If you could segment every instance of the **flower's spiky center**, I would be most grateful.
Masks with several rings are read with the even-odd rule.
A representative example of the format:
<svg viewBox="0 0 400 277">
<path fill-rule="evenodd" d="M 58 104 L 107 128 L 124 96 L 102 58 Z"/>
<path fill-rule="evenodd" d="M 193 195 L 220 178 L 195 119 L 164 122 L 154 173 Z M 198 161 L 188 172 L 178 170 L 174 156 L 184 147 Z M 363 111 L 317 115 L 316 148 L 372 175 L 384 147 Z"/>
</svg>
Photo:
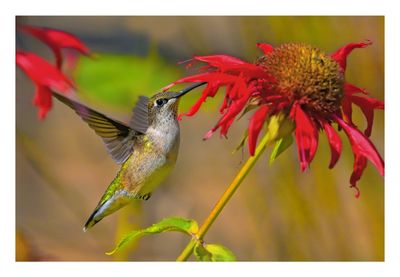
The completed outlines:
<svg viewBox="0 0 400 277">
<path fill-rule="evenodd" d="M 343 97 L 343 92 L 344 76 L 337 62 L 318 49 L 304 44 L 294 44 L 284 44 L 264 56 L 257 59 L 256 64 L 263 67 L 266 71 L 272 75 L 276 82 L 271 86 L 265 89 L 283 94 L 292 102 L 297 101 L 307 110 L 323 113 L 332 113 L 338 111 Z"/>
</svg>

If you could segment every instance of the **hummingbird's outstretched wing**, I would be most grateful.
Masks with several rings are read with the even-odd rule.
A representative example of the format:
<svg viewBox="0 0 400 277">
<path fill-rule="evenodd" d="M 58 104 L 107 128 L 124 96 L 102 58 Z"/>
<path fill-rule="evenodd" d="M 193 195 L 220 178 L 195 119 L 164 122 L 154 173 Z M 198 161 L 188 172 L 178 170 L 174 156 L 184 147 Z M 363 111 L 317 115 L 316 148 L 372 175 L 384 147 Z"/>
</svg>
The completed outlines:
<svg viewBox="0 0 400 277">
<path fill-rule="evenodd" d="M 133 114 L 129 125 L 132 129 L 140 132 L 144 134 L 146 132 L 149 125 L 148 110 L 148 104 L 149 98 L 145 96 L 140 96 L 133 110 Z"/>
<path fill-rule="evenodd" d="M 103 140 L 109 153 L 118 164 L 121 164 L 126 161 L 133 151 L 133 147 L 135 142 L 135 137 L 141 134 L 141 132 L 125 125 L 125 124 L 109 118 L 108 117 L 81 104 L 67 98 L 57 93 L 53 93 L 54 97 L 56 98 L 74 110 Z"/>
</svg>

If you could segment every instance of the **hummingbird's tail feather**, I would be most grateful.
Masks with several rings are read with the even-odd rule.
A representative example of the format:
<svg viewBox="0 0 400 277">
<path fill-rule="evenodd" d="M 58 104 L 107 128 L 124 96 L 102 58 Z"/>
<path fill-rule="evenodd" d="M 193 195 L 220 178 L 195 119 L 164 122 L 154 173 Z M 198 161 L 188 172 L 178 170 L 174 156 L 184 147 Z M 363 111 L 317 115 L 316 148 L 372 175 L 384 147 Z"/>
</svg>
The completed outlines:
<svg viewBox="0 0 400 277">
<path fill-rule="evenodd" d="M 120 190 L 107 199 L 103 195 L 103 198 L 88 219 L 83 228 L 84 233 L 85 232 L 96 224 L 105 217 L 118 210 L 126 205 L 132 201 L 127 195 L 126 190 Z"/>
</svg>

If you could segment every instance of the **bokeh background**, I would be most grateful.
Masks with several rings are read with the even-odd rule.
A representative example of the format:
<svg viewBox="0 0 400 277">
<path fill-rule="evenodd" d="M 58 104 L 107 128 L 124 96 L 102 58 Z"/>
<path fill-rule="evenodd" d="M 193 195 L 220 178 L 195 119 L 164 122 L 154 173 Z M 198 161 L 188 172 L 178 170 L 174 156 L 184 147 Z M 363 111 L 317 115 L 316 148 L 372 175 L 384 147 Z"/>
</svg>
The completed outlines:
<svg viewBox="0 0 400 277">
<path fill-rule="evenodd" d="M 43 122 L 39 121 L 32 103 L 34 87 L 29 79 L 17 68 L 16 78 L 16 260 L 96 261 L 117 260 L 142 261 L 170 261 L 176 258 L 190 238 L 179 233 L 166 233 L 143 238 L 111 257 L 104 255 L 129 231 L 150 225 L 171 215 L 192 218 L 202 223 L 247 156 L 247 151 L 232 154 L 232 150 L 237 146 L 248 123 L 248 117 L 240 120 L 232 126 L 228 139 L 221 139 L 216 135 L 205 143 L 201 138 L 217 121 L 221 97 L 209 100 L 195 117 L 185 118 L 181 121 L 181 146 L 177 164 L 172 174 L 147 202 L 133 204 L 106 218 L 87 233 L 82 232 L 83 225 L 119 168 L 108 155 L 102 142 L 70 109 L 54 100 L 54 107 Z M 16 17 L 17 24 L 27 24 L 61 29 L 75 34 L 96 54 L 93 59 L 81 58 L 72 74 L 77 83 L 82 102 L 115 118 L 127 121 L 138 94 L 151 95 L 174 80 L 188 74 L 184 66 L 176 63 L 188 59 L 193 55 L 230 54 L 251 62 L 262 53 L 254 46 L 258 41 L 276 45 L 287 42 L 302 42 L 314 45 L 330 53 L 347 43 L 371 39 L 375 44 L 365 49 L 355 50 L 349 57 L 346 77 L 348 81 L 368 90 L 373 97 L 384 100 L 384 17 L 198 17 L 161 17 L 135 16 L 131 17 Z M 322 133 L 318 151 L 309 171 L 300 173 L 295 146 L 283 153 L 271 166 L 268 162 L 271 149 L 267 150 L 226 207 L 205 238 L 206 243 L 220 243 L 231 249 L 240 261 L 383 261 L 384 255 L 384 182 L 370 163 L 359 183 L 361 198 L 356 199 L 349 183 L 353 162 L 351 147 L 342 133 L 344 153 L 335 168 L 328 170 L 330 155 L 328 143 Z M 48 48 L 35 39 L 17 32 L 16 37 L 17 47 L 34 52 L 52 61 L 53 57 Z M 380 153 L 384 154 L 384 113 L 378 110 L 371 138 Z M 181 101 L 181 111 L 187 110 L 200 94 L 200 90 L 195 90 Z M 365 120 L 357 108 L 354 112 L 355 120 L 361 129 L 365 128 Z"/>
</svg>

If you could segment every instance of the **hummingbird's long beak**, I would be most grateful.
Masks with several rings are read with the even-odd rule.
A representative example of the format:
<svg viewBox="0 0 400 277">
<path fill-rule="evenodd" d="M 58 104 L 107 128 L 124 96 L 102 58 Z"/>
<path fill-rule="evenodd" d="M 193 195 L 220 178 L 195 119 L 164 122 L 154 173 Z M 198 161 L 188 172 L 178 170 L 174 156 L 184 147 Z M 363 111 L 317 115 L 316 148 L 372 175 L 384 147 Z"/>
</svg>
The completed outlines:
<svg viewBox="0 0 400 277">
<path fill-rule="evenodd" d="M 208 82 L 201 82 L 203 83 L 198 83 L 189 87 L 186 88 L 178 92 L 177 95 L 173 98 L 178 98 L 184 95 L 190 91 L 194 89 L 207 83 Z"/>
</svg>

